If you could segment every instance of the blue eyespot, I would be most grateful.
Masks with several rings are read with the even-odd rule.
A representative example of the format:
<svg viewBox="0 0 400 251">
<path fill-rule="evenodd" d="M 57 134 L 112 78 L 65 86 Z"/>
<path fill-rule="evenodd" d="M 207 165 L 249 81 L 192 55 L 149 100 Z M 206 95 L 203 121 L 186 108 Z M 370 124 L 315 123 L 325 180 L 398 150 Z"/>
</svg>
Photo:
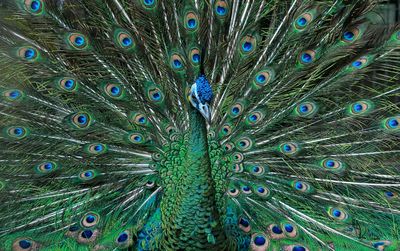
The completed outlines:
<svg viewBox="0 0 400 251">
<path fill-rule="evenodd" d="M 333 168 L 335 166 L 335 162 L 332 160 L 327 160 L 326 162 L 326 166 L 330 168 Z"/>
<path fill-rule="evenodd" d="M 237 107 L 234 107 L 232 110 L 233 115 L 234 114 L 238 114 L 240 111 L 241 110 Z"/>
<path fill-rule="evenodd" d="M 9 93 L 9 97 L 13 99 L 17 99 L 20 95 L 21 96 L 20 92 L 15 90 L 16 91 L 12 91 Z"/>
<path fill-rule="evenodd" d="M 196 25 L 196 20 L 194 19 L 189 19 L 187 23 L 188 27 L 191 28 L 195 28 L 197 24 Z"/>
<path fill-rule="evenodd" d="M 120 88 L 116 86 L 113 86 L 111 89 L 111 93 L 114 95 L 118 95 L 120 92 Z"/>
<path fill-rule="evenodd" d="M 98 152 L 102 151 L 104 148 L 101 144 L 97 144 L 99 145 L 95 145 L 94 148 L 95 151 Z"/>
<path fill-rule="evenodd" d="M 284 144 L 283 146 L 283 150 L 286 152 L 290 152 L 292 149 L 291 145 L 287 144 Z"/>
<path fill-rule="evenodd" d="M 353 108 L 355 112 L 359 112 L 363 110 L 363 106 L 361 104 L 357 103 L 356 102 L 353 106 Z"/>
<path fill-rule="evenodd" d="M 340 210 L 335 209 L 332 211 L 332 215 L 335 217 L 340 217 L 341 215 L 342 214 Z"/>
<path fill-rule="evenodd" d="M 242 47 L 245 52 L 247 52 L 251 51 L 253 47 L 251 43 L 250 42 L 246 42 L 244 43 L 243 43 Z"/>
<path fill-rule="evenodd" d="M 173 63 L 175 68 L 181 68 L 182 66 L 182 64 L 180 60 L 176 59 L 173 61 Z"/>
<path fill-rule="evenodd" d="M 258 246 L 263 246 L 266 242 L 266 241 L 265 237 L 261 236 L 256 236 L 254 239 L 254 244 Z"/>
<path fill-rule="evenodd" d="M 301 57 L 301 60 L 305 63 L 310 63 L 312 61 L 312 57 L 311 55 L 307 53 L 303 53 Z"/>
<path fill-rule="evenodd" d="M 41 5 L 41 3 L 39 1 L 35 0 L 33 1 L 32 1 L 30 6 L 32 11 L 36 12 L 37 11 L 40 9 Z"/>
<path fill-rule="evenodd" d="M 20 240 L 19 242 L 19 246 L 23 249 L 27 249 L 31 247 L 31 242 L 27 240 Z"/>
<path fill-rule="evenodd" d="M 200 55 L 198 54 L 193 54 L 192 59 L 192 61 L 196 63 L 200 62 Z"/>
<path fill-rule="evenodd" d="M 157 91 L 155 94 L 154 92 L 152 96 L 154 100 L 158 100 L 162 97 L 161 96 Z"/>
<path fill-rule="evenodd" d="M 65 81 L 64 87 L 67 89 L 72 89 L 70 88 L 74 87 L 74 81 L 72 79 L 68 79 L 70 80 Z"/>
<path fill-rule="evenodd" d="M 262 187 L 260 187 L 256 190 L 260 193 L 264 193 L 265 191 L 266 190 Z"/>
<path fill-rule="evenodd" d="M 393 197 L 394 197 L 394 193 L 390 191 L 386 191 L 385 194 L 386 196 L 390 198 Z"/>
<path fill-rule="evenodd" d="M 75 45 L 80 46 L 84 45 L 85 41 L 84 37 L 80 36 L 76 36 L 74 41 Z"/>
<path fill-rule="evenodd" d="M 14 130 L 14 134 L 17 136 L 20 136 L 24 133 L 24 129 L 20 127 L 16 127 Z"/>
<path fill-rule="evenodd" d="M 77 119 L 78 123 L 82 125 L 86 124 L 87 120 L 87 117 L 85 115 L 81 115 L 77 117 Z"/>
<path fill-rule="evenodd" d="M 292 251 L 306 251 L 306 248 L 302 246 L 294 246 L 292 249 Z"/>
<path fill-rule="evenodd" d="M 89 223 L 93 223 L 96 219 L 95 216 L 91 215 L 89 215 L 86 217 L 86 221 Z"/>
<path fill-rule="evenodd" d="M 348 41 L 352 41 L 354 39 L 355 35 L 354 33 L 350 31 L 346 31 L 343 35 L 343 39 L 344 39 Z"/>
<path fill-rule="evenodd" d="M 307 19 L 303 17 L 301 17 L 297 19 L 297 25 L 301 27 L 304 27 L 307 23 Z"/>
<path fill-rule="evenodd" d="M 250 121 L 254 121 L 253 122 L 257 120 L 258 118 L 258 116 L 253 114 L 254 115 L 252 115 L 249 117 Z"/>
<path fill-rule="evenodd" d="M 253 172 L 255 172 L 256 173 L 260 171 L 260 167 L 256 166 L 253 167 Z"/>
<path fill-rule="evenodd" d="M 128 234 L 124 232 L 125 233 L 120 234 L 117 240 L 119 243 L 124 242 L 128 239 Z"/>
<path fill-rule="evenodd" d="M 139 123 L 144 124 L 146 122 L 146 118 L 144 117 L 140 117 L 138 120 Z"/>
<path fill-rule="evenodd" d="M 144 0 L 145 5 L 150 5 L 154 4 L 154 0 Z"/>
<path fill-rule="evenodd" d="M 398 123 L 397 119 L 391 119 L 388 121 L 388 125 L 392 128 L 397 128 L 399 125 L 399 121 Z"/>
<path fill-rule="evenodd" d="M 27 48 L 24 54 L 24 57 L 27 59 L 32 59 L 34 58 L 36 54 L 35 50 L 34 50 L 30 48 L 28 50 Z"/>
<path fill-rule="evenodd" d="M 362 64 L 363 63 L 359 60 L 357 60 L 353 62 L 352 65 L 353 67 L 357 68 L 361 68 Z"/>
<path fill-rule="evenodd" d="M 142 136 L 136 135 L 138 136 L 134 136 L 133 138 L 136 142 L 140 142 L 142 138 L 140 137 Z"/>
<path fill-rule="evenodd" d="M 272 227 L 272 232 L 276 234 L 282 234 L 283 232 L 281 228 L 278 226 L 276 225 Z"/>
<path fill-rule="evenodd" d="M 86 239 L 90 239 L 92 237 L 93 233 L 93 231 L 89 229 L 87 229 L 83 231 L 81 235 L 82 237 Z"/>
<path fill-rule="evenodd" d="M 250 225 L 249 221 L 243 218 L 241 218 L 239 222 L 239 224 L 240 224 L 245 227 L 251 226 Z"/>
<path fill-rule="evenodd" d="M 132 39 L 130 37 L 126 37 L 122 39 L 122 42 L 123 46 L 127 46 L 125 47 L 132 45 Z"/>
<path fill-rule="evenodd" d="M 44 169 L 49 170 L 51 170 L 53 168 L 53 164 L 49 162 L 50 163 L 46 163 L 44 166 Z"/>
<path fill-rule="evenodd" d="M 286 232 L 290 233 L 293 232 L 294 228 L 291 224 L 285 224 L 284 227 Z"/>
<path fill-rule="evenodd" d="M 250 191 L 250 187 L 248 186 L 244 186 L 242 187 L 243 191 L 247 192 Z"/>
<path fill-rule="evenodd" d="M 295 183 L 295 188 L 298 190 L 302 190 L 303 186 L 302 182 L 299 182 L 299 181 Z"/>
<path fill-rule="evenodd" d="M 93 172 L 92 171 L 88 171 L 84 173 L 84 176 L 88 178 L 92 177 L 93 176 Z"/>
<path fill-rule="evenodd" d="M 309 109 L 307 105 L 301 105 L 300 107 L 300 111 L 303 113 L 305 113 L 309 111 Z"/>
<path fill-rule="evenodd" d="M 259 83 L 261 83 L 265 82 L 266 78 L 263 74 L 259 74 L 256 78 Z"/>
<path fill-rule="evenodd" d="M 216 10 L 217 14 L 222 16 L 226 14 L 226 9 L 225 8 L 221 6 L 217 6 Z"/>
</svg>

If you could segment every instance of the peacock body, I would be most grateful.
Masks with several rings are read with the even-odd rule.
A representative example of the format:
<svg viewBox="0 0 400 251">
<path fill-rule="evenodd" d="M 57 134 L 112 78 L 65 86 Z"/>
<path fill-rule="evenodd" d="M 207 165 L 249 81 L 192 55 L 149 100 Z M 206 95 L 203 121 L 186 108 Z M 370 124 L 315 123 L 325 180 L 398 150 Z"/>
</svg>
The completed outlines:
<svg viewBox="0 0 400 251">
<path fill-rule="evenodd" d="M 172 0 L 2 0 L 0 4 L 0 142 L 0 250 L 26 251 L 69 250 L 277 250 L 290 251 L 343 250 L 400 250 L 399 152 L 400 112 L 400 25 L 384 25 L 374 9 L 380 0 L 329 0 L 325 1 L 273 0 Z"/>
</svg>

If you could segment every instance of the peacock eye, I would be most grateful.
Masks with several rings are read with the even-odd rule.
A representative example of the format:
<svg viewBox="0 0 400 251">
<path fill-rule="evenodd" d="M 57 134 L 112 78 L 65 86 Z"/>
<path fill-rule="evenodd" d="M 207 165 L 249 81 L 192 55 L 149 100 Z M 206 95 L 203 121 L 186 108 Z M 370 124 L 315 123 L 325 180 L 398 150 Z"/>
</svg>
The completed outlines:
<svg viewBox="0 0 400 251">
<path fill-rule="evenodd" d="M 199 65 L 201 58 L 200 54 L 200 50 L 197 48 L 193 48 L 189 53 L 189 59 L 191 59 L 190 62 L 193 63 L 191 64 L 196 66 Z"/>
<path fill-rule="evenodd" d="M 292 156 L 299 152 L 299 148 L 298 144 L 293 142 L 291 142 L 287 143 L 281 144 L 279 148 L 280 152 L 288 156 Z"/>
<path fill-rule="evenodd" d="M 144 136 L 140 133 L 134 132 L 136 133 L 133 133 L 129 134 L 128 138 L 131 143 L 138 144 L 142 144 L 146 141 L 145 140 Z"/>
<path fill-rule="evenodd" d="M 90 228 L 98 224 L 100 220 L 100 216 L 96 213 L 92 212 L 88 212 L 90 213 L 87 213 L 82 217 L 81 222 L 82 227 L 86 228 Z"/>
<path fill-rule="evenodd" d="M 349 217 L 348 213 L 344 210 L 342 209 L 331 207 L 329 208 L 328 209 L 328 215 L 332 218 L 336 220 L 343 221 L 347 220 Z"/>
<path fill-rule="evenodd" d="M 248 233 L 246 232 L 250 232 L 251 228 L 250 223 L 247 219 L 241 217 L 239 220 L 239 228 L 245 232 Z"/>
<path fill-rule="evenodd" d="M 270 190 L 264 186 L 258 186 L 255 190 L 256 194 L 257 194 L 262 197 L 268 197 L 270 194 Z"/>
<path fill-rule="evenodd" d="M 17 89 L 13 89 L 11 90 L 7 90 L 2 93 L 2 95 L 7 101 L 11 101 L 12 102 L 21 100 L 23 98 L 24 94 L 23 92 Z"/>
<path fill-rule="evenodd" d="M 267 250 L 267 249 L 269 245 L 269 241 L 266 235 L 262 233 L 254 233 L 252 236 L 251 241 L 251 245 L 250 243 L 252 250 L 260 251 L 263 250 Z"/>
<path fill-rule="evenodd" d="M 234 104 L 231 108 L 229 114 L 230 117 L 235 118 L 236 118 L 242 114 L 243 110 L 243 106 L 242 104 L 238 102 L 239 103 Z"/>
<path fill-rule="evenodd" d="M 342 41 L 349 43 L 355 41 L 358 37 L 360 33 L 360 30 L 358 28 L 354 28 L 349 30 L 348 30 L 343 33 L 342 37 Z"/>
<path fill-rule="evenodd" d="M 25 127 L 19 126 L 11 126 L 5 130 L 7 135 L 8 136 L 15 139 L 22 139 L 29 135 L 29 129 Z"/>
<path fill-rule="evenodd" d="M 240 193 L 238 189 L 234 188 L 229 188 L 228 190 L 228 194 L 233 197 L 237 197 L 239 194 Z"/>
<path fill-rule="evenodd" d="M 308 25 L 313 19 L 313 15 L 310 13 L 304 13 L 298 17 L 295 21 L 294 25 L 296 29 L 300 31 L 305 29 Z"/>
<path fill-rule="evenodd" d="M 198 26 L 198 22 L 199 22 L 197 14 L 193 12 L 188 12 L 185 16 L 185 28 L 190 31 L 194 31 L 197 30 Z"/>
<path fill-rule="evenodd" d="M 92 120 L 89 114 L 84 112 L 78 112 L 71 117 L 71 121 L 74 126 L 80 129 L 84 129 L 89 127 L 92 122 Z"/>
<path fill-rule="evenodd" d="M 339 169 L 343 167 L 343 163 L 341 161 L 334 159 L 324 159 L 321 163 L 322 167 L 326 168 L 327 169 Z"/>
<path fill-rule="evenodd" d="M 59 168 L 57 164 L 54 162 L 45 162 L 40 164 L 35 167 L 35 171 L 40 174 L 46 174 L 51 173 L 55 171 Z"/>
<path fill-rule="evenodd" d="M 268 226 L 268 232 L 269 232 L 272 239 L 280 239 L 285 237 L 285 236 L 284 232 L 280 226 L 281 225 L 274 224 L 272 224 Z"/>
<path fill-rule="evenodd" d="M 96 229 L 86 229 L 82 231 L 78 234 L 78 242 L 83 243 L 90 243 L 94 242 L 97 238 L 99 234 L 99 231 Z"/>
<path fill-rule="evenodd" d="M 301 181 L 294 181 L 292 184 L 293 188 L 297 191 L 300 192 L 302 192 L 306 193 L 311 191 L 311 187 L 308 183 Z"/>
<path fill-rule="evenodd" d="M 33 62 L 37 60 L 35 59 L 38 59 L 39 55 L 39 53 L 37 49 L 33 47 L 29 46 L 25 46 L 18 49 L 17 56 L 18 54 L 19 58 L 23 59 L 29 62 Z"/>
<path fill-rule="evenodd" d="M 148 96 L 151 101 L 158 103 L 163 101 L 163 95 L 160 89 L 156 88 L 155 88 L 148 90 Z"/>
<path fill-rule="evenodd" d="M 246 185 L 245 185 L 241 187 L 242 192 L 245 194 L 251 194 L 252 192 L 250 187 Z"/>
<path fill-rule="evenodd" d="M 107 150 L 107 146 L 104 144 L 96 143 L 94 144 L 90 144 L 86 146 L 85 145 L 85 149 L 88 153 L 97 155 L 105 153 Z"/>
<path fill-rule="evenodd" d="M 247 137 L 243 137 L 238 140 L 237 140 L 235 144 L 238 150 L 243 151 L 247 151 L 252 148 L 253 143 L 251 139 Z"/>
<path fill-rule="evenodd" d="M 361 69 L 363 68 L 368 64 L 369 60 L 368 58 L 364 56 L 365 57 L 360 57 L 360 58 L 352 62 L 351 66 L 355 69 Z"/>
<path fill-rule="evenodd" d="M 227 2 L 225 1 L 227 0 L 217 0 L 214 5 L 215 14 L 219 17 L 221 18 L 225 17 L 228 13 L 228 11 L 229 7 Z"/>
<path fill-rule="evenodd" d="M 283 250 L 286 251 L 308 251 L 310 250 L 306 247 L 302 245 L 296 244 L 294 245 L 284 246 Z"/>
<path fill-rule="evenodd" d="M 124 91 L 123 90 L 121 86 L 122 85 L 117 84 L 109 83 L 105 85 L 104 88 L 105 93 L 110 97 L 115 99 L 119 99 L 123 98 Z"/>
<path fill-rule="evenodd" d="M 318 110 L 316 104 L 313 102 L 304 102 L 297 105 L 297 107 L 295 109 L 295 114 L 300 117 L 309 118 L 316 114 L 317 110 Z"/>
<path fill-rule="evenodd" d="M 243 154 L 239 153 L 241 152 L 237 152 L 233 154 L 232 157 L 234 163 L 238 163 L 242 162 L 244 158 Z"/>
<path fill-rule="evenodd" d="M 152 9 L 156 7 L 157 5 L 157 0 L 140 0 L 142 4 L 143 7 L 145 7 L 145 9 Z"/>
<path fill-rule="evenodd" d="M 285 223 L 281 224 L 282 228 L 284 231 L 285 235 L 291 238 L 295 238 L 298 234 L 297 227 L 290 223 Z"/>
<path fill-rule="evenodd" d="M 252 165 L 254 166 L 249 166 L 249 169 L 250 173 L 256 176 L 260 176 L 264 174 L 265 172 L 265 168 L 263 166 L 259 165 Z"/>
<path fill-rule="evenodd" d="M 23 237 L 22 237 L 13 241 L 12 248 L 13 251 L 25 251 L 23 250 L 29 251 L 38 250 L 39 248 L 38 243 L 29 238 Z"/>
<path fill-rule="evenodd" d="M 120 233 L 115 241 L 115 242 L 119 247 L 123 247 L 125 248 L 131 246 L 132 242 L 132 238 L 128 230 L 123 231 L 125 232 Z"/>
<path fill-rule="evenodd" d="M 242 38 L 241 43 L 240 52 L 241 50 L 242 55 L 246 55 L 251 53 L 255 50 L 257 43 L 256 38 L 250 35 L 246 35 L 246 36 Z"/>
<path fill-rule="evenodd" d="M 396 131 L 400 129 L 400 116 L 396 116 L 394 117 L 390 117 L 384 120 L 383 123 L 384 128 L 388 130 L 389 131 Z"/>
<path fill-rule="evenodd" d="M 316 52 L 313 50 L 307 50 L 303 52 L 302 52 L 299 57 L 299 60 L 301 64 L 306 65 L 311 63 L 315 60 Z"/>
<path fill-rule="evenodd" d="M 232 132 L 232 127 L 230 123 L 227 123 L 223 125 L 220 132 L 220 136 L 222 137 L 229 136 Z"/>
<path fill-rule="evenodd" d="M 43 13 L 44 9 L 44 5 L 43 0 L 24 0 L 24 6 L 26 11 L 34 15 L 40 15 Z"/>
<path fill-rule="evenodd" d="M 82 50 L 87 48 L 88 44 L 88 38 L 84 35 L 80 33 L 70 33 L 68 36 L 68 44 L 73 48 L 78 50 Z"/>
<path fill-rule="evenodd" d="M 174 53 L 176 54 L 172 54 L 170 58 L 170 65 L 173 70 L 183 70 L 184 68 L 184 63 L 183 59 L 181 55 Z"/>
<path fill-rule="evenodd" d="M 253 90 L 258 90 L 264 87 L 273 81 L 275 77 L 275 73 L 273 69 L 269 68 L 265 68 L 267 69 L 264 69 L 255 74 L 254 79 L 253 77 L 252 86 Z"/>
<path fill-rule="evenodd" d="M 77 81 L 75 79 L 67 77 L 66 77 L 64 78 L 63 78 L 58 81 L 58 85 L 59 89 L 69 92 L 73 92 L 77 90 Z"/>
<path fill-rule="evenodd" d="M 131 49 L 135 47 L 135 44 L 132 37 L 128 32 L 122 30 L 118 32 L 117 31 L 116 36 L 115 34 L 116 38 L 117 46 L 122 49 L 127 50 Z"/>
<path fill-rule="evenodd" d="M 79 175 L 79 179 L 82 181 L 89 181 L 95 179 L 97 175 L 95 171 L 93 170 L 85 170 L 87 171 L 82 171 Z"/>
</svg>

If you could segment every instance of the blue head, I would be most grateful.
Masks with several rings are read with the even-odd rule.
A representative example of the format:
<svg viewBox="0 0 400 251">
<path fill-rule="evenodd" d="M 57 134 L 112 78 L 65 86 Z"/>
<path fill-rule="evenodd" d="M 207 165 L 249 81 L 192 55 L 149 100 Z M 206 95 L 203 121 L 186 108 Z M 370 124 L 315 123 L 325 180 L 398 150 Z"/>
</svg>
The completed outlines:
<svg viewBox="0 0 400 251">
<path fill-rule="evenodd" d="M 211 120 L 211 111 L 210 104 L 212 100 L 213 96 L 212 90 L 210 84 L 207 79 L 204 75 L 200 75 L 195 81 L 195 82 L 191 87 L 189 94 L 188 93 L 188 98 L 191 103 L 202 115 L 206 120 L 209 124 Z"/>
</svg>

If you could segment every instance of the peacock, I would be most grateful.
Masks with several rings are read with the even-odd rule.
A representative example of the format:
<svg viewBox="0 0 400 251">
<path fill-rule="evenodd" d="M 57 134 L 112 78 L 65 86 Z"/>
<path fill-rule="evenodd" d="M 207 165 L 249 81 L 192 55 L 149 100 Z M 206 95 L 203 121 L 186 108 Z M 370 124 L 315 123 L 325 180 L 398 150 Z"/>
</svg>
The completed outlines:
<svg viewBox="0 0 400 251">
<path fill-rule="evenodd" d="M 400 24 L 385 24 L 377 10 L 381 0 L 64 0 L 1 0 L 0 9 L 0 250 L 25 251 L 179 250 L 244 251 L 400 250 Z"/>
</svg>

